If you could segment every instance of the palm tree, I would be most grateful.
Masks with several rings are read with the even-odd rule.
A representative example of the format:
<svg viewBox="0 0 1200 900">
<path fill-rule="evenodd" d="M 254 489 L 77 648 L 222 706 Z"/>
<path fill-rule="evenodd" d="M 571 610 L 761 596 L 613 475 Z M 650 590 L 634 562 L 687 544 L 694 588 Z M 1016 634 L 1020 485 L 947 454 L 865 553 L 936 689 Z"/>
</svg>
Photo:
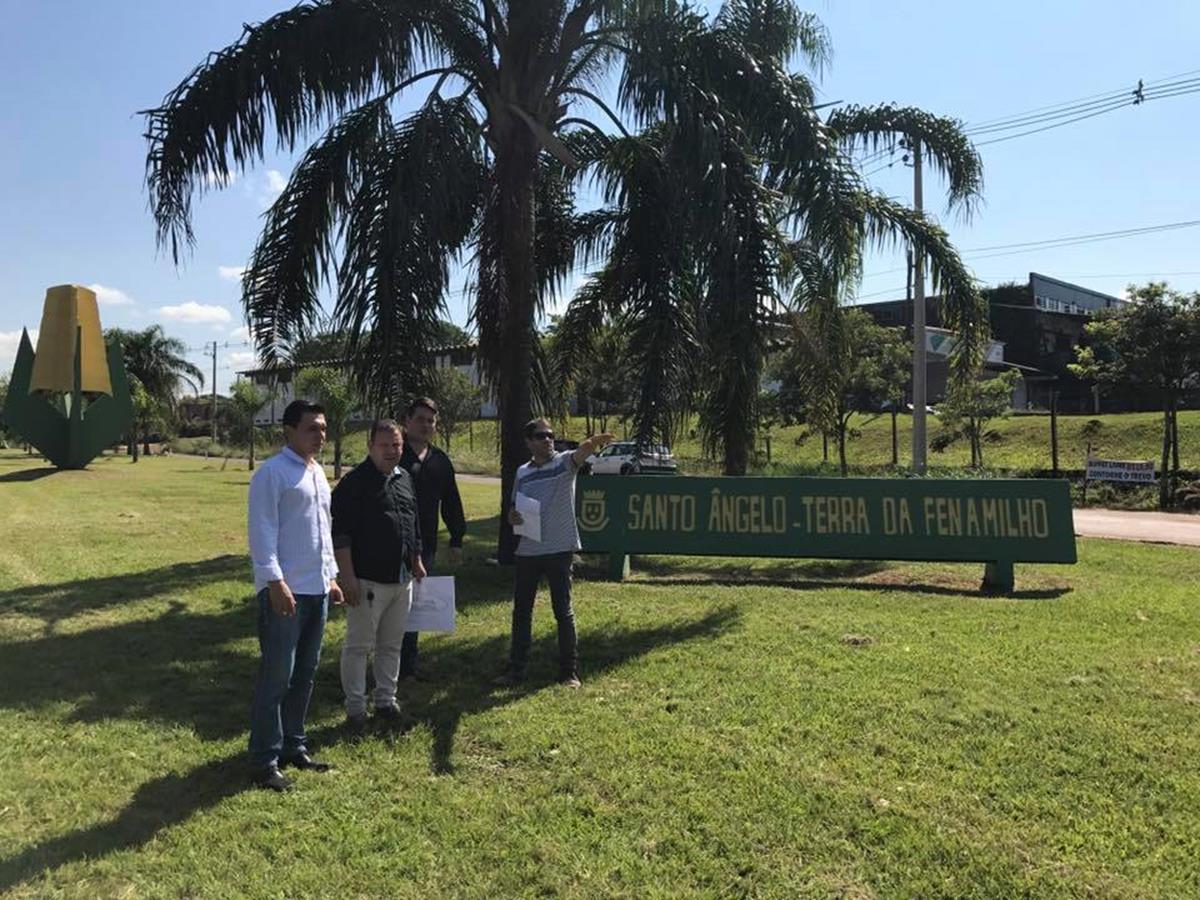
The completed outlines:
<svg viewBox="0 0 1200 900">
<path fill-rule="evenodd" d="M 120 341 L 126 370 L 132 383 L 145 393 L 136 404 L 141 411 L 137 417 L 146 441 L 145 452 L 149 453 L 148 427 L 155 416 L 165 417 L 174 407 L 177 395 L 184 384 L 196 391 L 205 383 L 202 371 L 182 355 L 186 353 L 186 345 L 176 338 L 166 336 L 160 325 L 153 325 L 143 330 L 137 331 L 114 328 L 106 330 L 104 342 L 109 343 L 115 338 Z M 130 453 L 136 456 L 137 434 L 131 436 Z"/>
<path fill-rule="evenodd" d="M 787 72 L 784 64 L 796 53 L 817 68 L 828 58 L 828 41 L 818 21 L 780 0 L 729 0 L 713 20 L 686 14 L 658 27 L 657 40 L 643 34 L 636 69 L 622 81 L 622 102 L 647 130 L 637 136 L 608 140 L 597 152 L 598 175 L 607 189 L 601 236 L 607 263 L 575 297 L 559 328 L 559 379 L 569 379 L 595 332 L 614 319 L 629 337 L 640 379 L 634 418 L 638 440 L 669 442 L 688 411 L 696 408 L 708 449 L 721 456 L 726 474 L 744 474 L 754 441 L 760 380 L 769 343 L 788 307 L 834 309 L 856 286 L 868 246 L 907 243 L 928 262 L 948 325 L 961 333 L 955 371 L 966 378 L 981 354 L 987 332 L 987 310 L 945 232 L 929 219 L 871 189 L 852 161 L 854 148 L 887 149 L 919 141 L 931 164 L 947 178 L 950 205 L 968 212 L 981 188 L 981 161 L 957 123 L 910 107 L 849 107 L 822 118 L 815 112 L 813 86 L 804 75 Z"/>
<path fill-rule="evenodd" d="M 336 280 L 333 321 L 349 335 L 359 386 L 370 400 L 386 399 L 393 407 L 423 380 L 448 280 L 448 262 L 471 247 L 475 273 L 474 312 L 484 373 L 495 386 L 502 417 L 502 466 L 505 494 L 525 453 L 521 429 L 531 414 L 541 363 L 535 349 L 535 324 L 544 300 L 567 274 L 574 261 L 571 135 L 598 130 L 577 112 L 579 106 L 616 118 L 589 87 L 615 56 L 637 54 L 636 33 L 646 23 L 678 14 L 673 0 L 308 0 L 257 25 L 247 26 L 239 40 L 201 62 L 148 117 L 147 180 L 160 243 L 177 259 L 194 240 L 191 222 L 192 198 L 262 159 L 270 128 L 283 149 L 295 149 L 326 129 L 307 150 L 270 212 L 243 283 L 243 300 L 261 359 L 269 365 L 287 342 L 320 314 L 322 285 Z M 398 122 L 392 111 L 417 89 L 426 93 L 414 112 Z M 512 551 L 508 528 L 501 534 L 501 559 Z"/>
</svg>

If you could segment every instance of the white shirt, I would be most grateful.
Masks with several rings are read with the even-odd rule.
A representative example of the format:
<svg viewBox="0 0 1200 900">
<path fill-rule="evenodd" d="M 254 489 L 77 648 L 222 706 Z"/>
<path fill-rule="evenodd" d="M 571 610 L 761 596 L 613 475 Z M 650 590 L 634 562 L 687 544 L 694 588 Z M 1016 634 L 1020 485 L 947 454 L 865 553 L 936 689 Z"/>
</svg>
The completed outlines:
<svg viewBox="0 0 1200 900">
<path fill-rule="evenodd" d="M 266 461 L 253 476 L 249 490 L 248 535 L 256 592 L 266 587 L 269 581 L 283 579 L 294 594 L 324 595 L 337 573 L 331 530 L 330 488 L 322 467 L 315 460 L 309 463 L 287 446 L 282 451 Z"/>
</svg>

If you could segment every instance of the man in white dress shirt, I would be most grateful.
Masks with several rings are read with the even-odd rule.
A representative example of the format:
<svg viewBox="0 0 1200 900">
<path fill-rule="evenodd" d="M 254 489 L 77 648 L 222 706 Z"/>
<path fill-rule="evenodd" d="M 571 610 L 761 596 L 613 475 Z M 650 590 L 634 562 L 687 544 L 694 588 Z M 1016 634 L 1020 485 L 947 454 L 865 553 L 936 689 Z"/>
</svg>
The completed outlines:
<svg viewBox="0 0 1200 900">
<path fill-rule="evenodd" d="M 283 792 L 291 785 L 279 766 L 325 772 L 330 767 L 308 755 L 304 724 L 319 658 L 329 603 L 342 604 L 342 594 L 334 579 L 337 573 L 331 529 L 330 490 L 323 468 L 315 459 L 325 441 L 326 423 L 323 409 L 317 404 L 295 399 L 283 412 L 283 427 L 286 446 L 258 469 L 250 483 L 248 523 L 249 541 L 258 605 L 258 629 L 261 657 L 252 706 L 249 751 L 254 783 L 261 787 Z"/>
</svg>

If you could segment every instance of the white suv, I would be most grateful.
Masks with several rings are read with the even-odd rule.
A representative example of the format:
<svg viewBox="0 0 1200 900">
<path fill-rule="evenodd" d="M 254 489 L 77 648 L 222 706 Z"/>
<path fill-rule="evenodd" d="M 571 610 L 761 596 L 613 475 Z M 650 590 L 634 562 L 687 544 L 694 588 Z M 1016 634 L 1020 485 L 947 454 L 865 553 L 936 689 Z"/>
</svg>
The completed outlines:
<svg viewBox="0 0 1200 900">
<path fill-rule="evenodd" d="M 640 448 L 633 442 L 615 442 L 588 458 L 587 464 L 592 474 L 619 474 L 623 475 L 644 473 L 667 474 L 676 474 L 677 464 L 669 449 L 662 445 L 645 445 Z"/>
</svg>

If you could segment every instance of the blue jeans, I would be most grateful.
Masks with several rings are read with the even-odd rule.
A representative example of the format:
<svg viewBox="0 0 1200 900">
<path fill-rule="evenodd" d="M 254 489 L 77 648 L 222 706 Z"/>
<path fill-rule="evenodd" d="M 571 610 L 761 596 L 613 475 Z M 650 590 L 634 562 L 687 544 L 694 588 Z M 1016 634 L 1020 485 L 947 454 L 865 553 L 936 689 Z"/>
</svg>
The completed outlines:
<svg viewBox="0 0 1200 900">
<path fill-rule="evenodd" d="M 295 594 L 296 607 L 294 615 L 286 617 L 278 614 L 271 608 L 268 592 L 265 588 L 258 595 L 258 630 L 261 658 L 253 696 L 249 742 L 250 765 L 257 768 L 275 765 L 280 761 L 307 751 L 304 724 L 318 664 L 328 608 L 328 595 Z"/>
<path fill-rule="evenodd" d="M 417 662 L 419 654 L 418 648 L 419 632 L 411 631 L 405 633 L 402 641 L 400 673 L 401 676 L 411 676 L 416 673 Z M 432 574 L 437 550 L 426 550 L 421 553 L 422 562 L 428 574 Z"/>
<path fill-rule="evenodd" d="M 578 676 L 577 636 L 571 594 L 573 551 L 536 556 L 516 556 L 514 602 L 512 617 L 512 638 L 509 663 L 509 672 L 520 677 L 525 675 L 532 639 L 532 614 L 537 591 L 542 577 L 546 578 L 550 591 L 552 608 L 557 624 L 560 678 Z"/>
</svg>

